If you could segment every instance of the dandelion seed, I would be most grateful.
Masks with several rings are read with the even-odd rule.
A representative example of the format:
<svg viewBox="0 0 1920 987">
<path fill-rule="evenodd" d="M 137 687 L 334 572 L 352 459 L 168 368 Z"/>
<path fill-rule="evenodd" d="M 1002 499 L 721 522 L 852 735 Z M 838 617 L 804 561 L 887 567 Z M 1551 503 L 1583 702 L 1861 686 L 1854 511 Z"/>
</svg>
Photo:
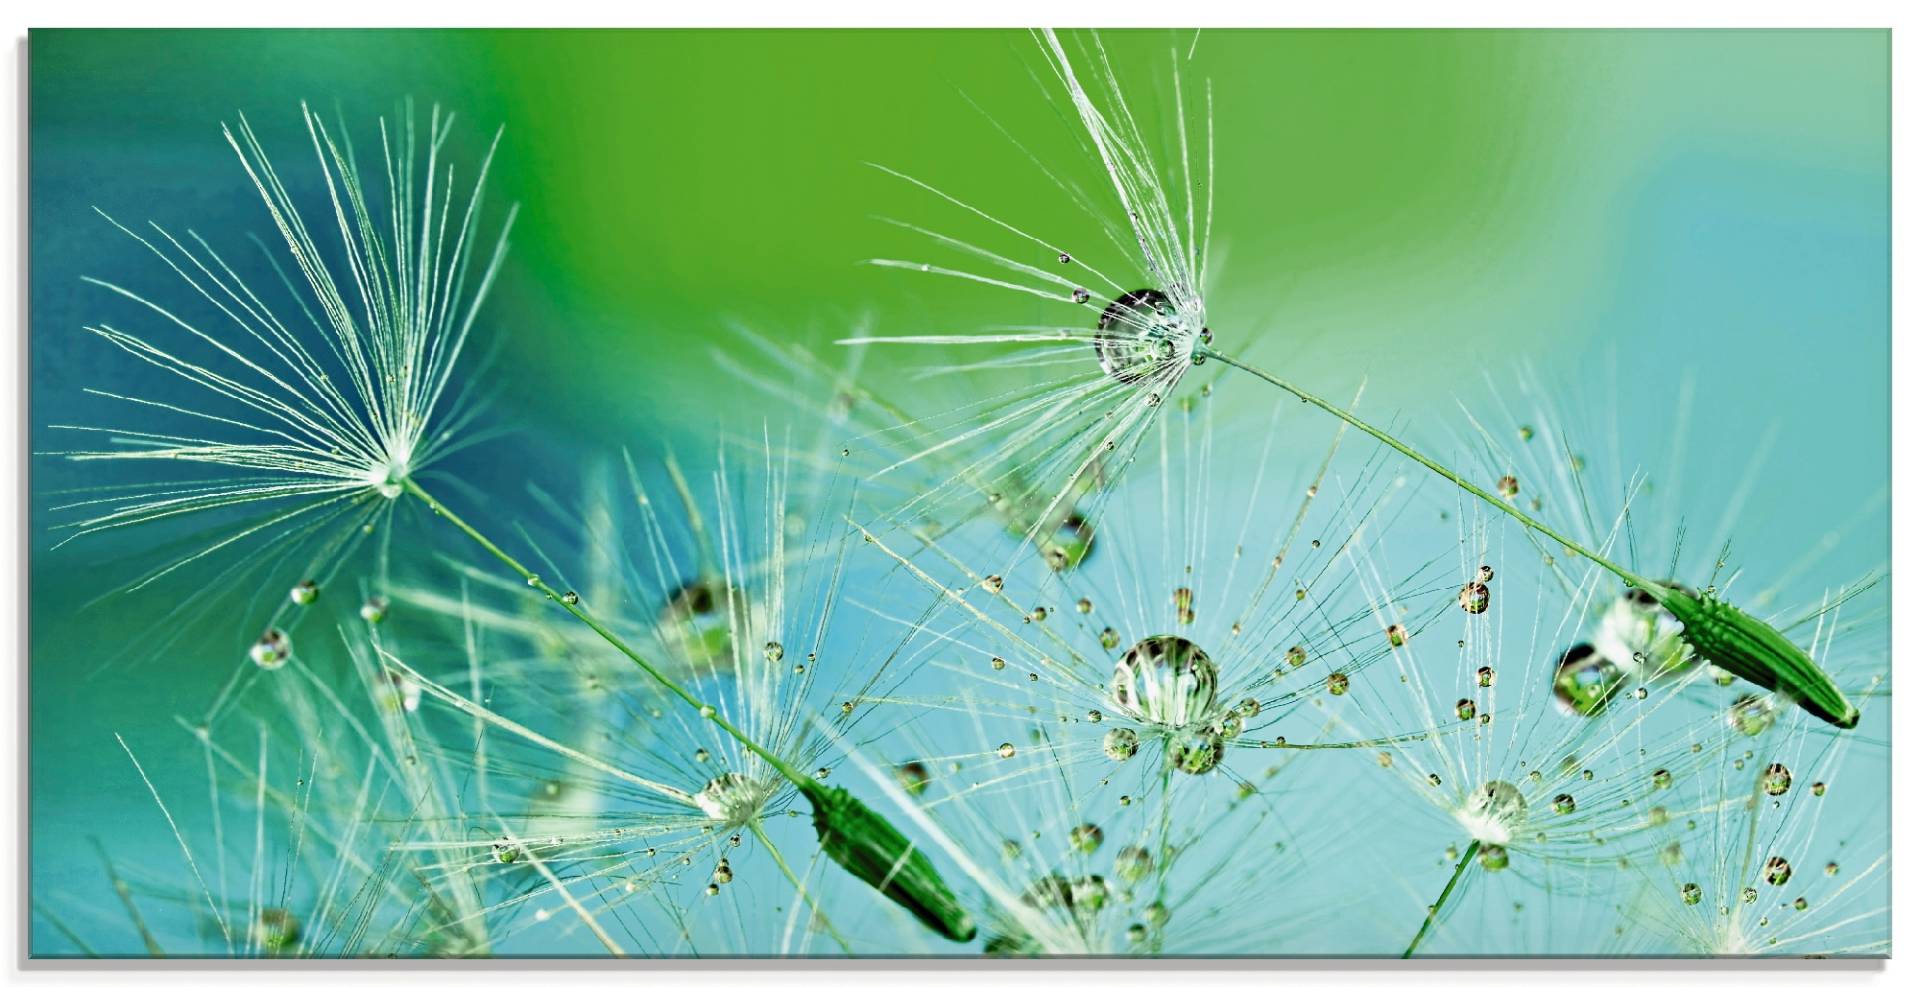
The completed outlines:
<svg viewBox="0 0 1920 987">
<path fill-rule="evenodd" d="M 455 365 L 500 265 L 513 217 L 510 209 L 490 250 L 481 255 L 481 207 L 492 149 L 481 162 L 464 203 L 454 198 L 452 167 L 441 162 L 452 119 L 436 107 L 429 118 L 424 169 L 420 165 L 410 107 L 395 135 L 382 122 L 382 171 L 390 180 L 390 215 L 371 209 L 350 145 L 303 106 L 302 112 L 333 210 L 322 230 L 336 230 L 352 277 L 339 278 L 247 120 L 225 133 L 285 242 L 300 278 L 286 282 L 320 338 L 312 339 L 281 316 L 197 234 L 184 242 L 154 225 L 154 240 L 119 226 L 178 274 L 191 294 L 218 311 L 229 339 L 173 309 L 105 280 L 92 280 L 187 333 L 186 349 L 102 324 L 89 330 L 141 361 L 189 380 L 200 389 L 199 402 L 159 404 L 133 395 L 104 395 L 179 416 L 187 424 L 155 429 L 90 428 L 129 448 L 73 453 L 77 461 L 191 461 L 209 466 L 206 479 L 117 499 L 112 510 L 78 523 L 82 534 L 241 506 L 258 512 L 239 534 L 219 540 L 147 577 L 139 586 L 244 540 L 314 545 L 330 567 L 357 541 L 351 534 L 306 541 L 333 521 L 357 536 L 378 520 L 417 474 L 453 447 L 463 416 L 447 413 Z"/>
</svg>

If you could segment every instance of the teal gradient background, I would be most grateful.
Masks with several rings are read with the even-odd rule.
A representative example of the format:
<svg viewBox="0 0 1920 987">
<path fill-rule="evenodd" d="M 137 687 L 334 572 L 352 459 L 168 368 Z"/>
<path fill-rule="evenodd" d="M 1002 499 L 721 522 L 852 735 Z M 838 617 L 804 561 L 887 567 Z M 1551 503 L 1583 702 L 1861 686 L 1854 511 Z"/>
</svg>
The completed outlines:
<svg viewBox="0 0 1920 987">
<path fill-rule="evenodd" d="M 1330 394 L 1367 382 L 1366 408 L 1439 446 L 1451 441 L 1457 410 L 1528 364 L 1618 439 L 1625 469 L 1686 443 L 1697 527 L 1718 528 L 1712 481 L 1743 476 L 1772 436 L 1757 485 L 1738 513 L 1742 562 L 1760 571 L 1786 571 L 1831 534 L 1836 537 L 1799 578 L 1826 587 L 1887 563 L 1889 464 L 1889 41 L 1886 32 L 1222 31 L 1107 35 L 1131 98 L 1164 102 L 1170 57 L 1189 80 L 1212 80 L 1216 137 L 1213 329 L 1223 342 Z M 1070 238 L 1085 222 L 1020 149 L 1093 182 L 1025 31 L 63 31 L 31 34 L 32 437 L 36 452 L 69 447 L 51 424 L 95 421 L 108 409 L 81 388 L 115 389 L 132 371 L 79 329 L 99 316 L 103 293 L 79 282 L 87 273 L 164 286 L 152 260 L 93 213 L 196 230 L 224 244 L 271 229 L 218 127 L 243 111 L 290 170 L 310 165 L 298 101 L 366 122 L 405 95 L 458 110 L 456 144 L 469 153 L 505 125 L 493 194 L 522 204 L 507 269 L 482 321 L 499 348 L 485 386 L 522 430 L 477 467 L 515 497 L 525 448 L 536 471 L 580 448 L 703 446 L 720 426 L 754 430 L 785 412 L 715 399 L 711 353 L 734 323 L 825 350 L 858 323 L 882 333 L 934 332 L 1032 318 L 1037 303 L 861 264 L 873 256 L 908 256 L 911 240 L 877 216 L 938 225 L 953 218 L 928 196 L 866 164 L 897 168 L 1047 236 Z M 91 603 L 126 574 L 140 537 L 56 543 L 62 493 L 90 481 L 76 466 L 44 455 L 34 463 L 31 692 L 32 881 L 82 896 L 107 894 L 90 838 L 159 863 L 173 848 L 113 739 L 116 731 L 149 755 L 157 783 L 191 791 L 200 768 L 173 716 L 199 708 L 227 674 L 232 639 L 207 638 L 102 666 L 164 619 L 169 602 L 137 594 Z M 1230 408 L 1265 396 L 1237 379 L 1221 395 Z M 1691 422 L 1677 435 L 1675 408 L 1683 385 L 1693 393 Z M 1283 436 L 1281 447 L 1307 456 L 1325 437 Z M 36 918 L 35 951 L 63 947 Z M 914 353 L 873 353 L 879 373 Z"/>
</svg>

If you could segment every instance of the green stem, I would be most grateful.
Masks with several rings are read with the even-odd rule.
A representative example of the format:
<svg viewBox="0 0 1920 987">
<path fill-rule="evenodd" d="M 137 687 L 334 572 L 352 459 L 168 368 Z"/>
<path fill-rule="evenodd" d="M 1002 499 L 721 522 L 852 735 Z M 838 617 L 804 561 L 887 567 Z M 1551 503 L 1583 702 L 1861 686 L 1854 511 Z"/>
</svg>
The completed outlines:
<svg viewBox="0 0 1920 987">
<path fill-rule="evenodd" d="M 1430 907 L 1424 922 L 1403 954 L 1401 959 L 1408 959 L 1412 957 L 1434 925 L 1442 908 L 1453 892 L 1470 864 L 1476 859 L 1481 842 L 1476 839 L 1470 843 L 1461 857 L 1449 880 L 1438 897 Z"/>
<path fill-rule="evenodd" d="M 802 789 L 813 785 L 812 781 L 779 757 L 755 742 L 721 715 L 710 705 L 703 703 L 688 690 L 659 670 L 612 630 L 576 603 L 572 603 L 548 586 L 543 579 L 435 498 L 410 477 L 403 482 L 406 490 L 422 500 L 431 510 L 448 521 L 525 579 L 528 585 L 561 606 L 613 646 L 668 691 L 682 700 Z"/>
<path fill-rule="evenodd" d="M 854 955 L 849 943 L 837 930 L 826 913 L 810 894 L 805 884 L 785 860 L 778 848 L 765 832 L 759 818 L 749 820 L 748 828 L 769 852 L 780 870 L 793 885 L 802 899 L 811 911 L 810 917 L 818 916 L 830 937 L 849 955 Z"/>
<path fill-rule="evenodd" d="M 1571 551 L 1603 567 L 1633 586 L 1661 595 L 1653 584 L 1574 541 L 1514 507 L 1501 498 L 1466 479 L 1387 433 L 1323 399 L 1265 371 L 1205 347 L 1195 350 L 1202 356 L 1214 358 L 1263 380 L 1335 416 L 1430 470 L 1516 520 L 1524 526 L 1556 542 Z"/>
</svg>

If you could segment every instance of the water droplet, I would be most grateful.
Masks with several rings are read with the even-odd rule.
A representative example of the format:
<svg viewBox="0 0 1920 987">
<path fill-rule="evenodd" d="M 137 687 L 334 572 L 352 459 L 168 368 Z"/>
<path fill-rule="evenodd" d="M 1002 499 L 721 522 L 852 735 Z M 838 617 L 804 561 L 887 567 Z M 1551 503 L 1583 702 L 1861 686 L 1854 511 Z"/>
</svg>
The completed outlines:
<svg viewBox="0 0 1920 987">
<path fill-rule="evenodd" d="M 1763 868 L 1763 879 L 1772 886 L 1782 886 L 1788 883 L 1792 875 L 1792 868 L 1790 864 L 1783 856 L 1773 856 L 1768 859 Z"/>
<path fill-rule="evenodd" d="M 1652 785 L 1655 790 L 1665 790 L 1670 788 L 1672 784 L 1672 774 L 1666 769 L 1662 768 L 1654 771 L 1652 775 Z"/>
<path fill-rule="evenodd" d="M 1490 591 L 1487 585 L 1481 582 L 1475 581 L 1467 584 L 1460 590 L 1458 599 L 1460 607 L 1469 615 L 1478 615 L 1486 612 L 1490 604 Z"/>
<path fill-rule="evenodd" d="M 1184 773 L 1198 775 L 1210 772 L 1223 760 L 1225 753 L 1225 740 L 1220 731 L 1210 725 L 1182 731 L 1174 741 L 1170 754 L 1172 765 L 1175 769 Z"/>
<path fill-rule="evenodd" d="M 1090 614 L 1093 608 L 1093 604 L 1090 599 L 1083 597 L 1076 602 L 1076 611 L 1082 614 Z"/>
<path fill-rule="evenodd" d="M 1092 823 L 1084 823 L 1073 828 L 1069 834 L 1069 844 L 1076 851 L 1083 854 L 1091 854 L 1099 850 L 1104 840 L 1104 834 L 1100 827 Z"/>
<path fill-rule="evenodd" d="M 1349 679 L 1344 673 L 1334 672 L 1329 675 L 1326 682 L 1328 691 L 1331 695 L 1342 696 L 1347 693 L 1349 686 Z"/>
<path fill-rule="evenodd" d="M 320 590 L 318 584 L 309 578 L 298 583 L 289 591 L 289 597 L 294 604 L 304 606 L 309 605 L 317 600 Z"/>
<path fill-rule="evenodd" d="M 1305 648 L 1299 645 L 1294 645 L 1287 650 L 1285 658 L 1289 666 L 1296 668 L 1301 667 L 1307 660 L 1308 654 Z"/>
<path fill-rule="evenodd" d="M 764 647 L 764 655 L 768 661 L 777 662 L 781 661 L 784 656 L 784 647 L 779 641 L 768 641 Z"/>
<path fill-rule="evenodd" d="M 1013 744 L 1004 742 L 997 747 L 996 754 L 1003 759 L 1009 759 L 1015 756 L 1016 750 Z"/>
<path fill-rule="evenodd" d="M 1557 814 L 1563 815 L 1572 813 L 1576 808 L 1576 802 L 1572 795 L 1566 793 L 1562 793 L 1555 796 L 1552 802 L 1553 811 Z"/>
<path fill-rule="evenodd" d="M 1460 720 L 1465 721 L 1474 719 L 1477 712 L 1475 704 L 1471 699 L 1461 699 L 1456 704 L 1456 715 Z"/>
<path fill-rule="evenodd" d="M 1776 762 L 1771 764 L 1764 770 L 1761 783 L 1764 791 L 1771 796 L 1780 796 L 1786 794 L 1791 785 L 1791 774 L 1789 769 L 1783 764 Z"/>
<path fill-rule="evenodd" d="M 269 907 L 261 910 L 253 925 L 253 937 L 263 950 L 272 953 L 277 953 L 295 945 L 301 936 L 301 924 L 289 910 L 276 907 Z"/>
<path fill-rule="evenodd" d="M 1107 757 L 1115 761 L 1125 761 L 1133 757 L 1138 752 L 1139 742 L 1136 732 L 1131 729 L 1123 727 L 1118 727 L 1108 730 L 1103 739 L 1103 751 Z"/>
<path fill-rule="evenodd" d="M 1405 645 L 1409 637 L 1408 632 L 1404 625 L 1396 623 L 1389 626 L 1386 630 L 1386 635 L 1391 646 L 1398 647 Z"/>
<path fill-rule="evenodd" d="M 1805 897 L 1797 897 L 1793 903 L 1793 908 L 1797 911 L 1804 911 L 1808 909 L 1809 903 Z"/>
<path fill-rule="evenodd" d="M 991 668 L 997 671 L 1002 670 L 1006 667 L 1006 663 L 1003 657 L 999 656 L 992 656 L 989 663 Z"/>
<path fill-rule="evenodd" d="M 1520 488 L 1518 479 L 1511 475 L 1503 475 L 1497 483 L 1497 490 L 1502 498 L 1511 501 L 1518 496 Z"/>
<path fill-rule="evenodd" d="M 1527 819 L 1528 811 L 1526 800 L 1516 786 L 1503 780 L 1495 780 L 1480 786 L 1468 808 L 1468 824 L 1479 830 L 1483 839 L 1496 843 L 1507 843 Z"/>
<path fill-rule="evenodd" d="M 1697 905 L 1702 899 L 1702 891 L 1696 883 L 1689 882 L 1682 885 L 1680 891 L 1682 901 L 1689 906 Z"/>
<path fill-rule="evenodd" d="M 1660 852 L 1660 861 L 1667 866 L 1672 867 L 1680 865 L 1683 859 L 1683 852 L 1679 843 L 1673 842 L 1663 847 Z"/>
<path fill-rule="evenodd" d="M 1590 717 L 1600 714 L 1626 679 L 1626 672 L 1611 658 L 1586 643 L 1580 643 L 1567 650 L 1560 659 L 1553 682 L 1554 694 L 1561 708 L 1570 714 Z"/>
<path fill-rule="evenodd" d="M 577 592 L 569 590 L 562 595 L 561 600 L 566 606 L 575 607 L 579 605 L 581 598 Z"/>
<path fill-rule="evenodd" d="M 1090 292 L 1083 288 L 1075 287 L 1071 293 L 1071 300 L 1076 304 L 1084 304 L 1089 301 L 1091 297 Z"/>
<path fill-rule="evenodd" d="M 492 855 L 494 860 L 501 864 L 512 864 L 518 861 L 520 854 L 519 848 L 511 843 L 503 842 L 497 842 L 492 845 Z"/>
<path fill-rule="evenodd" d="M 694 797 L 695 804 L 708 818 L 734 826 L 744 825 L 757 817 L 764 802 L 776 789 L 772 783 L 756 780 L 740 773 L 729 772 L 712 778 Z"/>
<path fill-rule="evenodd" d="M 1138 384 L 1168 373 L 1184 344 L 1198 335 L 1184 323 L 1178 308 L 1165 293 L 1148 288 L 1123 293 L 1105 308 L 1096 326 L 1094 341 L 1095 354 L 1102 369 L 1108 376 L 1123 384 Z"/>
<path fill-rule="evenodd" d="M 1826 783 L 1817 781 L 1810 786 L 1810 791 L 1813 796 L 1818 797 L 1822 796 L 1826 793 L 1827 787 Z"/>
<path fill-rule="evenodd" d="M 1495 681 L 1495 670 L 1490 666 L 1482 666 L 1476 670 L 1476 680 L 1478 685 L 1483 688 L 1489 688 L 1493 686 Z"/>
<path fill-rule="evenodd" d="M 1073 259 L 1069 253 L 1065 252 L 1061 252 L 1058 256 L 1059 263 L 1063 264 L 1070 264 Z"/>
<path fill-rule="evenodd" d="M 1478 853 L 1478 860 L 1485 870 L 1491 872 L 1498 872 L 1507 869 L 1509 865 L 1509 855 L 1505 846 L 1497 844 L 1488 844 L 1482 846 Z"/>
<path fill-rule="evenodd" d="M 1727 722 L 1730 727 L 1743 735 L 1751 737 L 1760 735 L 1771 726 L 1775 718 L 1775 710 L 1770 697 L 1750 693 L 1739 697 L 1730 707 L 1727 714 Z"/>
<path fill-rule="evenodd" d="M 1177 727 L 1209 720 L 1215 716 L 1217 670 L 1208 655 L 1188 639 L 1167 635 L 1155 635 L 1139 641 L 1120 656 L 1110 681 L 1108 694 L 1115 706 L 1144 721 Z"/>
<path fill-rule="evenodd" d="M 999 594 L 1004 587 L 1004 581 L 1002 577 L 998 575 L 988 575 L 981 582 L 981 587 L 990 593 Z"/>
<path fill-rule="evenodd" d="M 898 765 L 895 770 L 896 780 L 907 793 L 917 797 L 923 795 L 931 783 L 931 774 L 922 762 L 914 761 Z"/>
<path fill-rule="evenodd" d="M 291 654 L 291 639 L 283 632 L 276 628 L 270 628 L 249 648 L 249 658 L 259 667 L 266 670 L 278 669 L 287 662 Z"/>
<path fill-rule="evenodd" d="M 375 596 L 367 599 L 361 606 L 359 610 L 359 615 L 362 620 L 370 624 L 378 624 L 384 622 L 388 615 L 389 607 L 387 600 L 383 597 Z"/>
<path fill-rule="evenodd" d="M 715 714 L 715 709 L 710 705 L 703 704 L 699 707 L 698 711 L 701 718 L 706 719 L 711 719 Z"/>
</svg>

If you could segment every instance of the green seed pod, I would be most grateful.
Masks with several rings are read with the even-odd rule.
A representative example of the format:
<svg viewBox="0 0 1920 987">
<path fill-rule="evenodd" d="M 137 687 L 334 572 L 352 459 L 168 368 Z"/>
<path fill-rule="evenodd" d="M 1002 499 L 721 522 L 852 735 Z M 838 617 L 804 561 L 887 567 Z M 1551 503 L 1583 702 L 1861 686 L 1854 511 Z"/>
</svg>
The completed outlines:
<svg viewBox="0 0 1920 987">
<path fill-rule="evenodd" d="M 843 788 L 828 788 L 810 783 L 800 787 L 812 806 L 814 825 L 822 848 L 835 863 L 906 909 L 928 927 L 952 941 L 965 942 L 974 939 L 977 926 L 929 860 L 898 829 Z"/>
<path fill-rule="evenodd" d="M 1815 664 L 1808 654 L 1770 625 L 1713 596 L 1655 586 L 1657 601 L 1683 624 L 1682 636 L 1700 659 L 1786 697 L 1817 718 L 1846 730 L 1857 726 L 1860 714 L 1825 671 Z"/>
</svg>

